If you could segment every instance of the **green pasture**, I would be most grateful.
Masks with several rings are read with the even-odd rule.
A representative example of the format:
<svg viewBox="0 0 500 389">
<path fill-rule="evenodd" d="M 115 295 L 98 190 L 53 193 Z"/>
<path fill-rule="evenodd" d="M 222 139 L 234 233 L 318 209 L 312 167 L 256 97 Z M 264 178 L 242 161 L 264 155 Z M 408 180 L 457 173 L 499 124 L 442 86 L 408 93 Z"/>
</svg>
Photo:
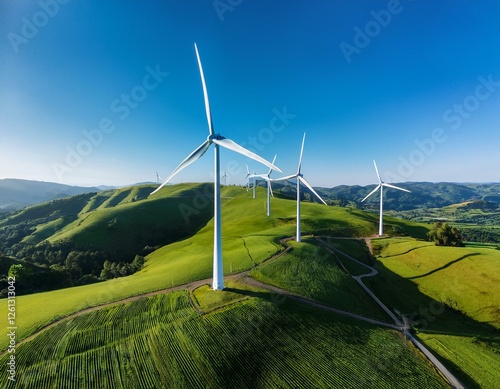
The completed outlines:
<svg viewBox="0 0 500 389">
<path fill-rule="evenodd" d="M 170 231 L 176 227 L 169 224 L 182 218 L 186 230 L 193 229 L 191 236 L 162 247 L 148 255 L 144 269 L 133 275 L 100 283 L 17 297 L 18 341 L 42 327 L 57 319 L 86 308 L 140 294 L 190 282 L 191 281 L 212 277 L 213 221 L 210 217 L 199 229 L 200 217 L 193 219 L 193 224 L 185 223 L 183 216 L 179 213 L 172 215 L 171 210 L 179 212 L 179 199 L 199 213 L 212 214 L 211 204 L 204 192 L 209 190 L 206 184 L 184 184 L 165 187 L 165 193 L 160 192 L 149 199 L 121 204 L 111 208 L 101 208 L 80 215 L 75 228 L 66 227 L 51 239 L 71 239 L 82 244 L 102 242 L 110 249 L 127 243 L 123 239 L 116 241 L 105 240 L 101 235 L 112 233 L 105 228 L 113 218 L 119 218 L 128 227 L 127 231 L 134 234 L 140 233 L 142 223 L 163 223 L 170 226 Z M 272 198 L 272 217 L 266 217 L 262 206 L 265 202 L 265 192 L 263 188 L 258 188 L 256 200 L 251 198 L 251 193 L 242 188 L 229 187 L 222 190 L 223 245 L 224 269 L 225 274 L 249 269 L 281 250 L 276 238 L 295 235 L 295 201 Z M 348 209 L 303 202 L 302 207 L 304 233 L 313 232 L 312 227 L 321 225 L 321 230 L 334 234 L 340 233 L 360 236 L 377 228 L 360 212 L 352 212 Z M 0 349 L 5 349 L 7 342 L 6 337 L 0 337 Z M 0 300 L 0 311 L 6 311 L 6 300 Z M 161 204 L 145 212 L 149 204 Z"/>
<path fill-rule="evenodd" d="M 377 269 L 381 272 L 380 276 L 365 281 L 378 296 L 392 309 L 405 315 L 418 330 L 418 336 L 463 380 L 467 387 L 495 388 L 500 380 L 500 330 L 500 251 L 480 246 L 462 247 L 440 247 L 428 242 L 417 241 L 412 239 L 378 239 L 371 242 L 379 253 Z"/>
<path fill-rule="evenodd" d="M 347 274 L 340 269 L 337 263 L 338 259 L 312 239 L 304 239 L 302 243 L 290 242 L 292 250 L 276 259 L 271 260 L 252 270 L 250 274 L 255 279 L 290 291 L 313 300 L 347 311 L 383 321 L 389 321 L 389 319 L 358 284 Z"/>
<path fill-rule="evenodd" d="M 371 387 L 408 387 L 447 388 L 446 384 L 428 363 L 396 332 L 376 327 L 291 301 L 273 302 L 271 293 L 252 290 L 241 286 L 228 293 L 251 297 L 205 314 L 199 314 L 191 307 L 187 291 L 170 293 L 101 309 L 63 322 L 51 328 L 25 344 L 19 345 L 16 351 L 17 384 L 8 382 L 6 369 L 0 370 L 0 380 L 8 388 L 20 387 L 41 388 L 73 387 L 126 388 L 208 388 L 233 387 L 244 388 L 295 387 L 335 387 L 350 388 Z M 5 366 L 8 354 L 0 358 L 0 363 Z"/>
</svg>

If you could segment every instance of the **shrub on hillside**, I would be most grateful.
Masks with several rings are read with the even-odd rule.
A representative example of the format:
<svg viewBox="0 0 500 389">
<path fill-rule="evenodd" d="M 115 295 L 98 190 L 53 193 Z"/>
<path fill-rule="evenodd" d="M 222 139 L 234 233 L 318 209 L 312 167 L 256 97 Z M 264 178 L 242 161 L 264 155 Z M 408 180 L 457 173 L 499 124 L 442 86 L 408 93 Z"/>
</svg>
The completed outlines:
<svg viewBox="0 0 500 389">
<path fill-rule="evenodd" d="M 447 223 L 439 222 L 435 222 L 431 230 L 427 234 L 429 241 L 433 241 L 437 246 L 445 246 L 462 247 L 464 246 L 461 232 L 456 228 L 451 226 Z"/>
</svg>

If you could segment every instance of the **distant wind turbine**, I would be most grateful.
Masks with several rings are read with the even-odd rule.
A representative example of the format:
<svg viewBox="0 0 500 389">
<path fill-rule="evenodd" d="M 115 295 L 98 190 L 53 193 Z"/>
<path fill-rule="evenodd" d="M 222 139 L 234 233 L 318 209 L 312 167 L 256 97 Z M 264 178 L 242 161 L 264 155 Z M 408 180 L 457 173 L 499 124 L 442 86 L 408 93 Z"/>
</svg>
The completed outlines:
<svg viewBox="0 0 500 389">
<path fill-rule="evenodd" d="M 290 179 L 296 178 L 297 204 L 297 216 L 296 237 L 296 241 L 301 242 L 300 214 L 300 183 L 304 184 L 323 204 L 327 205 L 326 203 L 313 188 L 303 176 L 301 172 L 301 167 L 304 145 L 306 133 L 304 133 L 302 143 L 299 160 L 298 168 L 296 173 L 292 175 L 287 176 L 276 179 L 271 179 L 271 181 L 287 181 Z"/>
<path fill-rule="evenodd" d="M 252 179 L 253 187 L 253 199 L 257 198 L 256 197 L 256 181 L 255 176 L 256 178 L 255 170 L 252 175 L 249 170 L 248 165 L 246 165 L 247 171 L 246 179 L 247 181 L 247 191 L 249 191 L 250 179 Z"/>
<path fill-rule="evenodd" d="M 383 182 L 379 173 L 375 160 L 373 162 L 378 179 L 379 183 L 368 195 L 363 198 L 362 202 L 363 202 L 378 190 L 380 189 L 380 205 L 379 226 L 379 236 L 383 236 L 383 187 L 387 187 L 407 192 L 411 192 L 409 190 L 405 189 Z"/>
<path fill-rule="evenodd" d="M 270 216 L 270 198 L 271 194 L 273 197 L 270 174 L 271 174 L 273 169 L 271 168 L 270 168 L 267 174 L 262 174 L 258 175 L 254 174 L 249 176 L 249 178 L 253 178 L 254 182 L 254 186 L 255 188 L 255 183 L 257 179 L 260 179 L 266 181 L 267 185 L 267 195 L 266 212 L 267 216 Z M 274 164 L 276 159 L 276 154 L 273 159 L 272 164 Z"/>
<path fill-rule="evenodd" d="M 224 186 L 226 186 L 227 182 L 227 177 L 228 177 L 226 172 L 225 170 L 223 177 L 222 175 L 221 179 L 224 179 Z"/>
<path fill-rule="evenodd" d="M 156 172 L 157 184 L 160 184 L 161 177 L 160 177 L 158 172 Z"/>
<path fill-rule="evenodd" d="M 256 154 L 244 148 L 233 141 L 219 134 L 216 134 L 214 131 L 207 90 L 201 62 L 196 43 L 194 45 L 200 73 L 203 90 L 206 113 L 209 131 L 207 139 L 178 165 L 160 187 L 150 194 L 154 194 L 170 181 L 175 175 L 205 154 L 211 145 L 214 144 L 214 240 L 213 263 L 213 290 L 224 290 L 221 223 L 221 209 L 220 204 L 221 200 L 220 191 L 220 164 L 219 147 L 223 147 L 255 160 L 273 169 L 281 172 L 280 169 Z"/>
</svg>

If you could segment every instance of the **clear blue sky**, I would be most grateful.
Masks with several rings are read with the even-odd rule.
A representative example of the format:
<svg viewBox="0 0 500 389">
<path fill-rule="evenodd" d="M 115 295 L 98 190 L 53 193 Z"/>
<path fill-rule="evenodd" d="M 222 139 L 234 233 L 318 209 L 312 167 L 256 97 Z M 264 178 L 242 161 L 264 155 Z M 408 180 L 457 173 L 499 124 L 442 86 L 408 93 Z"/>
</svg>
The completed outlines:
<svg viewBox="0 0 500 389">
<path fill-rule="evenodd" d="M 278 155 L 276 163 L 286 175 L 295 172 L 303 132 L 307 132 L 302 172 L 312 185 L 328 187 L 344 184 L 368 185 L 377 181 L 371 160 L 375 158 L 386 181 L 442 181 L 471 182 L 500 181 L 500 0 L 399 1 L 306 0 L 110 1 L 43 0 L 39 1 L 0 0 L 0 178 L 14 177 L 83 185 L 121 185 L 154 180 L 156 170 L 164 178 L 208 136 L 201 84 L 193 43 L 197 42 L 204 68 L 216 131 L 254 150 L 269 160 Z M 175 177 L 173 182 L 211 180 L 213 176 L 213 150 Z M 243 184 L 248 160 L 223 149 L 220 162 L 229 175 L 228 183 Z M 268 169 L 250 161 L 250 169 L 262 174 Z"/>
</svg>

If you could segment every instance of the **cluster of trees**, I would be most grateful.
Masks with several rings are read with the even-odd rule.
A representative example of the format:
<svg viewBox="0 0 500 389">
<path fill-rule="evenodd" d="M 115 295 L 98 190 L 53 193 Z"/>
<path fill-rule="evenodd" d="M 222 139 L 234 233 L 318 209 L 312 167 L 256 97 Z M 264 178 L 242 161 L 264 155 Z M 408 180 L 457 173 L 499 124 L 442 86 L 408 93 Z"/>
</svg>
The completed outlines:
<svg viewBox="0 0 500 389">
<path fill-rule="evenodd" d="M 123 257 L 118 261 L 113 253 L 96 250 L 77 250 L 70 241 L 62 241 L 54 244 L 44 241 L 37 245 L 19 244 L 15 251 L 11 250 L 14 255 L 10 255 L 13 259 L 8 259 L 12 264 L 11 269 L 1 267 L 0 278 L 0 298 L 2 294 L 2 290 L 6 288 L 8 272 L 15 274 L 19 294 L 27 294 L 73 286 L 83 285 L 102 281 L 107 279 L 131 275 L 142 268 L 145 260 L 144 256 L 136 255 L 132 262 L 128 257 Z M 143 250 L 154 251 L 154 247 L 147 247 Z"/>
<path fill-rule="evenodd" d="M 427 234 L 429 241 L 433 241 L 437 246 L 449 246 L 460 247 L 464 246 L 461 232 L 456 228 L 444 222 L 435 222 L 431 230 Z"/>
<path fill-rule="evenodd" d="M 137 254 L 132 262 L 133 263 L 113 262 L 106 260 L 104 263 L 103 268 L 100 274 L 100 279 L 110 279 L 130 275 L 142 269 L 145 261 L 145 258 Z"/>
<path fill-rule="evenodd" d="M 464 229 L 462 232 L 462 236 L 464 241 L 473 242 L 492 243 L 496 243 L 500 242 L 500 229 L 492 227 L 488 227 L 484 226 L 485 227 L 477 227 Z"/>
</svg>

